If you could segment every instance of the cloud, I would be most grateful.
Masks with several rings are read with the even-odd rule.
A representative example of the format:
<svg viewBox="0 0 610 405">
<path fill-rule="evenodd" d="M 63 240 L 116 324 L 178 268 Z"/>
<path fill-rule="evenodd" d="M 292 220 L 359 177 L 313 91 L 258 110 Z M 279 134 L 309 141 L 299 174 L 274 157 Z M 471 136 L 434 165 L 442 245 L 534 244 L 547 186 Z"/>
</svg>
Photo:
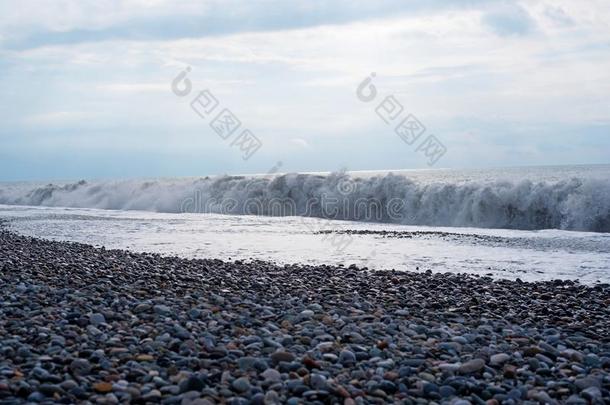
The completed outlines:
<svg viewBox="0 0 610 405">
<path fill-rule="evenodd" d="M 295 145 L 301 148 L 307 149 L 311 147 L 310 146 L 308 142 L 305 139 L 301 138 L 293 138 L 289 141 L 294 145 Z"/>
<path fill-rule="evenodd" d="M 544 11 L 544 15 L 551 20 L 556 24 L 562 26 L 571 26 L 575 24 L 575 21 L 560 7 L 551 6 L 547 6 Z"/>
<path fill-rule="evenodd" d="M 489 12 L 484 15 L 482 20 L 485 25 L 498 35 L 503 36 L 525 35 L 534 31 L 536 25 L 534 20 L 526 10 L 519 5 L 507 3 L 495 10 Z"/>
<path fill-rule="evenodd" d="M 88 112 L 76 111 L 52 111 L 39 114 L 30 115 L 25 117 L 24 123 L 29 126 L 54 127 L 60 127 L 66 125 L 72 125 L 79 124 L 100 116 L 100 114 Z"/>
<path fill-rule="evenodd" d="M 172 40 L 225 35 L 247 32 L 259 32 L 289 30 L 328 25 L 344 24 L 382 18 L 402 16 L 413 16 L 446 10 L 474 8 L 478 5 L 499 3 L 495 0 L 471 0 L 464 2 L 456 2 L 448 0 L 386 0 L 381 2 L 306 0 L 296 1 L 270 0 L 262 2 L 247 2 L 239 0 L 186 1 L 182 2 L 157 1 L 150 4 L 138 1 L 116 2 L 67 1 L 60 3 L 35 3 L 25 0 L 23 8 L 29 9 L 27 14 L 15 12 L 11 7 L 0 8 L 0 26 L 6 27 L 6 47 L 13 49 L 26 49 L 44 46 L 115 40 L 140 41 Z"/>
<path fill-rule="evenodd" d="M 141 93 L 158 92 L 162 92 L 167 93 L 168 89 L 168 83 L 127 83 L 116 83 L 102 84 L 97 86 L 97 89 L 104 92 L 123 93 Z"/>
</svg>

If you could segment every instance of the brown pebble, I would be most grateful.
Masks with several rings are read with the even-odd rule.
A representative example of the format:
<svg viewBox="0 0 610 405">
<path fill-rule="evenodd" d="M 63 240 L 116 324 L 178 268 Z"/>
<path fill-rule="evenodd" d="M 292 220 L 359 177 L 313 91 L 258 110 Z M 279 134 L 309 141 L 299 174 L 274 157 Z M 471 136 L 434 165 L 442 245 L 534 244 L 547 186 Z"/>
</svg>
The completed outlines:
<svg viewBox="0 0 610 405">
<path fill-rule="evenodd" d="M 345 398 L 349 398 L 350 396 L 350 394 L 346 388 L 340 385 L 338 385 L 333 387 L 335 392 L 339 395 Z"/>
<path fill-rule="evenodd" d="M 311 369 L 314 368 L 321 368 L 319 363 L 315 360 L 309 356 L 305 356 L 302 360 L 302 363 L 307 367 Z"/>
<path fill-rule="evenodd" d="M 112 391 L 112 384 L 111 384 L 107 382 L 100 382 L 93 384 L 93 388 L 96 392 L 101 393 L 107 393 Z"/>
<path fill-rule="evenodd" d="M 384 379 L 391 381 L 392 381 L 396 380 L 399 376 L 399 374 L 395 372 L 389 371 L 384 374 Z"/>
<path fill-rule="evenodd" d="M 513 365 L 508 364 L 504 366 L 504 377 L 509 378 L 515 378 L 517 373 L 517 367 Z"/>
<path fill-rule="evenodd" d="M 523 352 L 524 356 L 529 357 L 533 357 L 540 353 L 541 351 L 538 347 L 534 346 L 530 346 L 530 347 L 524 349 Z"/>
</svg>

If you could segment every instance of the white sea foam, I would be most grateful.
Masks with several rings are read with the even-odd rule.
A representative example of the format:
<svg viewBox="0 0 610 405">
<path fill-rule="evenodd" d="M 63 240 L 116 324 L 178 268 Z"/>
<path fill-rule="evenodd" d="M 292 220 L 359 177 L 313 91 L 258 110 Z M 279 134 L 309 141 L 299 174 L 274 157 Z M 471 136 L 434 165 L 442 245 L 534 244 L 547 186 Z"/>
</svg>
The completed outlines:
<svg viewBox="0 0 610 405">
<path fill-rule="evenodd" d="M 84 208 L 0 206 L 0 217 L 9 221 L 4 225 L 21 234 L 49 239 L 71 241 L 103 246 L 109 249 L 124 249 L 190 258 L 216 258 L 224 260 L 264 260 L 284 264 L 291 263 L 369 267 L 375 269 L 468 273 L 529 281 L 561 279 L 570 279 L 585 283 L 610 282 L 610 234 L 556 230 L 535 231 L 498 229 L 434 227 L 329 220 L 316 218 L 204 214 L 180 214 L 137 211 L 121 211 Z M 408 237 L 394 237 L 393 233 L 412 235 Z"/>
<path fill-rule="evenodd" d="M 403 175 L 388 174 L 369 176 L 359 176 L 342 173 L 334 173 L 329 175 L 294 174 L 260 177 L 225 176 L 212 178 L 140 181 L 133 180 L 94 182 L 83 181 L 70 184 L 37 186 L 23 183 L 19 185 L 0 184 L 0 204 L 17 205 L 135 210 L 174 213 L 180 212 L 269 215 L 275 216 L 296 215 L 349 220 L 436 226 L 524 229 L 557 229 L 602 232 L 610 232 L 610 178 L 574 178 L 555 181 L 512 180 L 444 182 L 426 182 L 414 181 Z"/>
</svg>

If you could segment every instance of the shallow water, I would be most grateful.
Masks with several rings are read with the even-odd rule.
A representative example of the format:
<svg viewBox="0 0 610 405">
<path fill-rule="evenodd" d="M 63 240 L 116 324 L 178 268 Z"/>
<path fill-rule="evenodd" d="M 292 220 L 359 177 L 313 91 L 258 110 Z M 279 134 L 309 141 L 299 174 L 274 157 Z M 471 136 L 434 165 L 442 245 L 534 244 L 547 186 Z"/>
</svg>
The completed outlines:
<svg viewBox="0 0 610 405">
<path fill-rule="evenodd" d="M 583 283 L 610 282 L 610 234 L 553 230 L 528 231 L 512 230 L 415 226 L 327 220 L 317 218 L 203 214 L 176 214 L 135 211 L 121 211 L 79 208 L 29 207 L 0 205 L 0 217 L 9 219 L 11 228 L 23 234 L 57 240 L 74 241 L 114 248 L 174 255 L 190 258 L 217 258 L 227 260 L 246 260 L 257 259 L 282 263 L 328 264 L 347 266 L 351 264 L 377 269 L 466 273 L 513 279 L 520 278 L 527 281 L 561 279 L 578 280 Z M 385 237 L 378 232 L 384 230 L 403 232 L 421 232 L 406 238 Z M 343 234 L 348 230 L 372 231 L 365 234 Z"/>
</svg>

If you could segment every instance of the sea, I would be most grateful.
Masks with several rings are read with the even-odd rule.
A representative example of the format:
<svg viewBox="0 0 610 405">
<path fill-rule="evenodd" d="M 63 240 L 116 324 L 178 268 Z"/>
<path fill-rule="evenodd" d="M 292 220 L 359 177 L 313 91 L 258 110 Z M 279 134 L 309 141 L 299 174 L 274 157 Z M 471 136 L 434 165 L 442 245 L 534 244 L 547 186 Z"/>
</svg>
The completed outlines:
<svg viewBox="0 0 610 405">
<path fill-rule="evenodd" d="M 53 182 L 0 182 L 0 219 L 6 220 L 9 228 L 21 234 L 55 240 L 80 242 L 112 249 L 123 249 L 189 258 L 214 258 L 232 261 L 269 261 L 281 264 L 356 266 L 373 270 L 461 273 L 527 281 L 567 279 L 589 284 L 610 283 L 610 165 L 582 165 L 471 169 L 398 170 L 319 173 L 271 173 L 256 175 Z"/>
</svg>

